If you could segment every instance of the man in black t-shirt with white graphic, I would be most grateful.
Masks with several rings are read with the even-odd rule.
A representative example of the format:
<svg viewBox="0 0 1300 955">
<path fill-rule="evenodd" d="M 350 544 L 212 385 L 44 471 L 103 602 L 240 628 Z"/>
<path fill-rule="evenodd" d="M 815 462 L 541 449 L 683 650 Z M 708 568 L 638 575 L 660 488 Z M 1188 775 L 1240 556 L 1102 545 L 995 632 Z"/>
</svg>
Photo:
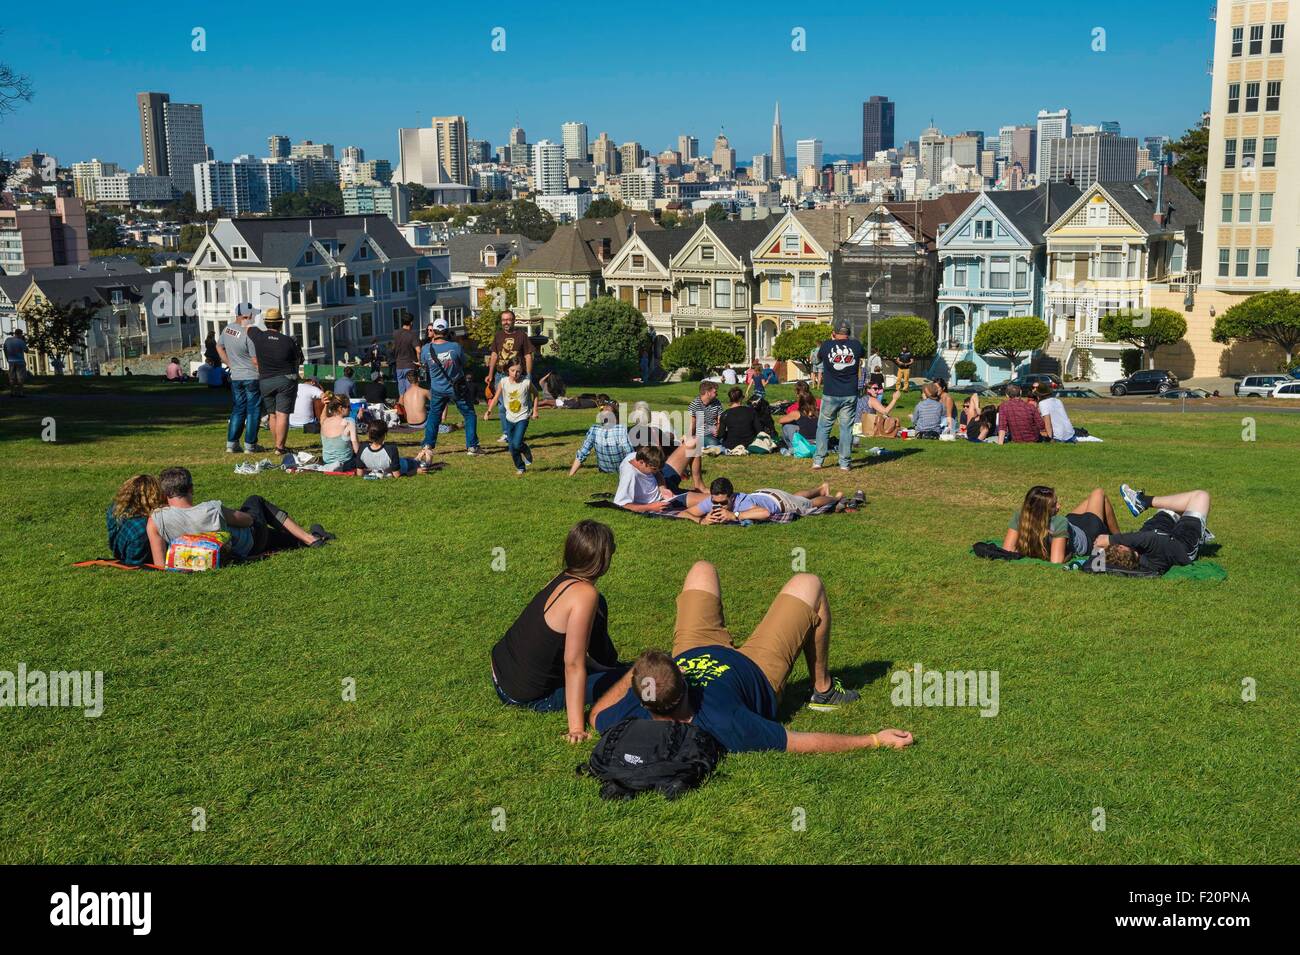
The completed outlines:
<svg viewBox="0 0 1300 955">
<path fill-rule="evenodd" d="M 852 448 L 852 428 L 857 398 L 860 363 L 865 353 L 862 344 L 851 336 L 851 326 L 847 320 L 841 319 L 835 325 L 832 338 L 822 344 L 818 352 L 818 362 L 822 367 L 823 396 L 818 423 L 816 448 L 813 460 L 813 469 L 820 469 L 828 452 L 830 436 L 837 417 L 840 425 L 839 448 L 839 463 L 841 470 L 849 471 Z"/>
<path fill-rule="evenodd" d="M 1190 565 L 1198 558 L 1200 544 L 1215 539 L 1205 526 L 1212 499 L 1207 491 L 1199 490 L 1155 497 L 1122 484 L 1121 494 L 1131 513 L 1136 517 L 1148 509 L 1155 509 L 1159 512 L 1147 521 L 1139 531 L 1133 533 L 1101 535 L 1096 538 L 1094 548 L 1104 549 L 1106 566 L 1110 568 L 1147 571 L 1162 575 L 1173 567 Z"/>
</svg>

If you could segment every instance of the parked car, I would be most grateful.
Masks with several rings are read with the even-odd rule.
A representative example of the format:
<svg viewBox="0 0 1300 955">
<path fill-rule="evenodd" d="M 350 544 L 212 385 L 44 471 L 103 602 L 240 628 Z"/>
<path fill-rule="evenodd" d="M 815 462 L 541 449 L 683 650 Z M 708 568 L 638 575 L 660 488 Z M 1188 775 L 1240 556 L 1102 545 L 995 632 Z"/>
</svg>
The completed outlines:
<svg viewBox="0 0 1300 955">
<path fill-rule="evenodd" d="M 975 394 L 982 398 L 996 397 L 996 394 L 986 383 L 980 382 L 964 382 L 948 389 L 951 394 Z"/>
<path fill-rule="evenodd" d="M 1058 375 L 1047 373 L 1033 373 L 1031 374 L 1023 374 L 1013 379 L 994 386 L 992 390 L 999 395 L 1005 395 L 1007 387 L 1013 384 L 1019 386 L 1023 393 L 1027 393 L 1036 383 L 1047 383 L 1055 390 L 1062 388 L 1062 381 Z"/>
<path fill-rule="evenodd" d="M 1055 396 L 1059 398 L 1092 399 L 1099 399 L 1105 397 L 1091 388 L 1065 386 L 1055 390 Z"/>
<path fill-rule="evenodd" d="M 1300 380 L 1293 379 L 1289 379 L 1277 385 L 1271 396 L 1275 398 L 1300 399 Z"/>
<path fill-rule="evenodd" d="M 1213 397 L 1211 394 L 1203 389 L 1193 388 L 1172 388 L 1160 393 L 1159 397 L 1167 399 L 1200 399 Z"/>
<path fill-rule="evenodd" d="M 1257 374 L 1245 376 L 1241 381 L 1234 383 L 1234 394 L 1240 397 L 1248 396 L 1265 397 L 1271 396 L 1278 385 L 1293 379 L 1284 374 Z"/>
<path fill-rule="evenodd" d="M 1111 386 L 1111 395 L 1122 396 L 1129 394 L 1160 394 L 1179 385 L 1177 377 L 1167 370 L 1139 370 L 1127 378 L 1116 381 Z"/>
</svg>

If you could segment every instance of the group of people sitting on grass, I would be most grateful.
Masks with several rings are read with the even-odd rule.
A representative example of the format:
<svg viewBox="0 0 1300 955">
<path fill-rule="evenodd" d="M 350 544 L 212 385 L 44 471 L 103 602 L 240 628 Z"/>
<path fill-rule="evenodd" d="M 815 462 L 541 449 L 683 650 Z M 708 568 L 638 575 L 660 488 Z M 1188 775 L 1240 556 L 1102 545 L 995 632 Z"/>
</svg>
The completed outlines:
<svg viewBox="0 0 1300 955">
<path fill-rule="evenodd" d="M 335 538 L 318 523 L 305 529 L 280 508 L 259 496 L 249 496 L 237 510 L 225 506 L 219 499 L 194 503 L 194 484 L 190 471 L 180 466 L 163 470 L 158 476 L 139 474 L 127 480 L 118 490 L 106 513 L 108 541 L 114 559 L 130 566 L 164 566 L 169 543 L 183 536 L 228 533 L 230 551 L 235 558 L 246 559 L 269 552 L 299 547 L 318 547 Z"/>
<path fill-rule="evenodd" d="M 964 403 L 961 418 L 967 440 L 974 442 L 997 443 L 1075 443 L 1088 433 L 1074 427 L 1062 401 L 1056 397 L 1050 384 L 1039 382 L 1034 385 L 1026 398 L 1019 385 L 1011 384 L 1006 387 L 1006 398 L 1001 405 L 982 406 L 978 394 L 971 394 Z"/>
<path fill-rule="evenodd" d="M 1190 566 L 1198 557 L 1201 544 L 1215 539 L 1206 525 L 1211 503 L 1209 492 L 1201 490 L 1154 496 L 1123 483 L 1120 496 L 1134 518 L 1152 509 L 1156 512 L 1137 532 L 1121 533 L 1115 509 L 1102 488 L 1096 488 L 1068 514 L 1061 515 L 1059 501 L 1053 488 L 1040 485 L 1030 488 L 1019 511 L 1013 515 L 1003 541 L 1003 550 L 1061 565 L 1072 557 L 1102 554 L 1105 568 L 1161 574 L 1177 566 Z"/>
<path fill-rule="evenodd" d="M 504 705 L 546 713 L 566 713 L 565 739 L 574 744 L 589 739 L 593 730 L 606 735 L 625 720 L 640 719 L 689 724 L 711 736 L 729 753 L 752 751 L 833 752 L 866 748 L 904 748 L 912 743 L 912 734 L 892 728 L 859 735 L 789 731 L 777 720 L 777 707 L 797 660 L 805 658 L 810 677 L 809 709 L 830 712 L 859 699 L 859 693 L 845 687 L 829 670 L 831 613 L 822 579 L 808 573 L 795 574 L 781 589 L 760 624 L 739 648 L 725 623 L 720 578 L 713 564 L 701 560 L 688 570 L 677 598 L 677 612 L 671 651 L 647 649 L 630 665 L 621 661 L 610 635 L 610 610 L 597 582 L 609 571 L 616 550 L 613 532 L 604 524 L 584 519 L 568 533 L 564 547 L 564 568 L 534 596 L 490 651 L 490 671 L 494 690 Z"/>
</svg>

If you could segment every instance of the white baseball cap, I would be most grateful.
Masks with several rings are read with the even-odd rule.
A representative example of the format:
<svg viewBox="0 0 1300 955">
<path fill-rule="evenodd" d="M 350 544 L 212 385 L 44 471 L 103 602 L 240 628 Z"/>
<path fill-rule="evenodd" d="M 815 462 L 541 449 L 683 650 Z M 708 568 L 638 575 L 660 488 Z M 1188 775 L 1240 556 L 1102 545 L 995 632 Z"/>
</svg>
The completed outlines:
<svg viewBox="0 0 1300 955">
<path fill-rule="evenodd" d="M 442 318 L 438 318 L 433 321 L 432 326 L 435 330 L 448 330 L 448 324 L 446 320 Z"/>
<path fill-rule="evenodd" d="M 254 317 L 260 314 L 260 309 L 247 302 L 240 302 L 236 308 L 236 317 Z"/>
</svg>

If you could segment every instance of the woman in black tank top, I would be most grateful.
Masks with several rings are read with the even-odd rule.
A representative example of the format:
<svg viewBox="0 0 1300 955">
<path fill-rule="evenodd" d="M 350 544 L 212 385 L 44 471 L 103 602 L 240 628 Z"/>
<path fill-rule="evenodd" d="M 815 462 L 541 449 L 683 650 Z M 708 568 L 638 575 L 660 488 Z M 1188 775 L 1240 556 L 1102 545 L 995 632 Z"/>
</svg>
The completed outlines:
<svg viewBox="0 0 1300 955">
<path fill-rule="evenodd" d="M 588 584 L 594 592 L 596 581 L 607 571 L 615 548 L 612 531 L 605 524 L 585 519 L 571 530 L 565 543 L 565 570 L 548 583 L 529 603 L 491 651 L 493 683 L 502 702 L 543 712 L 565 710 L 569 718 L 569 740 L 587 739 L 584 723 L 584 707 L 620 678 L 626 667 L 619 667 L 617 653 L 609 636 L 607 603 L 603 595 L 595 592 L 594 607 L 575 606 L 569 616 L 590 620 L 588 625 L 562 632 L 549 626 L 545 614 L 572 588 Z M 587 594 L 580 594 L 578 600 L 591 600 Z M 572 665 L 566 667 L 566 650 Z"/>
</svg>

